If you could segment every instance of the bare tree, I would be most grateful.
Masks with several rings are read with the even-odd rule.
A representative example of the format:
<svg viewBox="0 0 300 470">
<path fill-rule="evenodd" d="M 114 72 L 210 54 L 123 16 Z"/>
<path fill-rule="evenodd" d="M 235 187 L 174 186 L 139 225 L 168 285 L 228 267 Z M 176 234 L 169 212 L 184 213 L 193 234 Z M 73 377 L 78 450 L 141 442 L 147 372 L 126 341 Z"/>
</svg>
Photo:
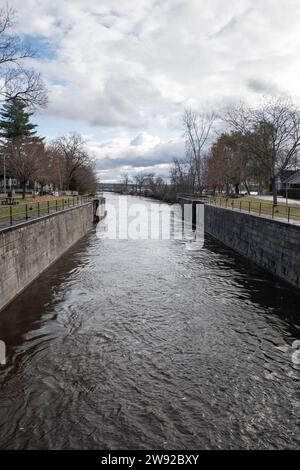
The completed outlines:
<svg viewBox="0 0 300 470">
<path fill-rule="evenodd" d="M 225 118 L 232 128 L 243 135 L 246 149 L 259 163 L 262 173 L 268 173 L 273 190 L 273 203 L 277 205 L 277 181 L 285 169 L 290 168 L 296 161 L 300 146 L 300 110 L 291 101 L 279 98 L 275 99 L 265 100 L 259 108 L 251 108 L 241 104 L 239 107 L 229 110 Z"/>
<path fill-rule="evenodd" d="M 44 189 L 46 185 L 53 183 L 53 162 L 51 149 L 48 147 L 40 146 L 40 152 L 38 158 L 37 165 L 37 169 L 35 177 L 36 182 L 40 184 L 40 195 L 42 196 L 44 193 Z"/>
<path fill-rule="evenodd" d="M 25 67 L 26 59 L 34 58 L 36 54 L 34 50 L 29 46 L 24 45 L 20 37 L 13 33 L 13 29 L 15 22 L 15 14 L 14 10 L 8 7 L 0 8 L 0 96 L 7 100 L 17 98 L 23 101 L 27 106 L 36 107 L 45 107 L 47 103 L 47 95 L 45 87 L 40 75 L 33 70 Z"/>
<path fill-rule="evenodd" d="M 91 194 L 95 194 L 97 189 L 97 179 L 94 171 L 92 166 L 86 166 L 88 167 L 84 167 L 80 168 L 76 171 L 75 178 L 78 191 L 82 194 L 90 193 Z"/>
<path fill-rule="evenodd" d="M 223 133 L 212 146 L 206 162 L 206 184 L 214 190 L 222 188 L 223 189 L 225 185 L 227 195 L 231 191 L 233 186 L 236 194 L 239 194 L 242 183 L 249 193 L 249 182 L 254 183 L 255 177 L 255 172 L 254 161 L 246 150 L 244 142 L 244 138 L 242 134 L 238 132 L 232 132 L 230 133 Z"/>
<path fill-rule="evenodd" d="M 149 188 L 150 189 L 152 194 L 151 195 L 156 198 L 161 200 L 165 200 L 168 194 L 169 190 L 169 188 L 167 184 L 164 179 L 160 176 L 155 177 L 151 175 L 149 178 L 148 182 Z"/>
<path fill-rule="evenodd" d="M 203 165 L 206 147 L 211 133 L 216 116 L 214 112 L 207 114 L 200 114 L 190 109 L 186 109 L 183 116 L 184 133 L 186 141 L 186 151 L 187 161 L 190 163 L 191 171 L 194 171 L 196 179 L 196 189 L 201 193 L 203 189 L 203 172 L 204 170 Z"/>
<path fill-rule="evenodd" d="M 170 172 L 170 178 L 172 186 L 176 193 L 182 192 L 193 193 L 195 192 L 195 174 L 194 165 L 190 165 L 192 164 L 186 160 L 180 160 L 175 158 L 171 167 Z"/>
<path fill-rule="evenodd" d="M 9 169 L 14 176 L 19 180 L 23 191 L 23 199 L 25 198 L 26 192 L 26 184 L 31 181 L 35 180 L 39 167 L 39 157 L 44 153 L 44 145 L 42 141 L 29 137 L 24 137 L 18 139 L 10 140 L 7 144 L 7 151 L 9 158 Z"/>
<path fill-rule="evenodd" d="M 228 153 L 224 147 L 224 142 L 219 139 L 213 144 L 207 158 L 205 166 L 205 183 L 207 189 L 212 190 L 213 194 L 217 191 L 219 193 L 225 190 L 228 195 L 229 192 L 231 179 L 230 176 L 230 160 L 228 157 Z"/>
<path fill-rule="evenodd" d="M 61 175 L 63 182 L 63 186 L 69 190 L 72 179 L 75 177 L 75 173 L 80 169 L 90 167 L 92 162 L 85 145 L 85 141 L 83 139 L 78 133 L 73 133 L 57 138 L 52 144 L 52 148 L 63 167 L 59 169 L 63 171 L 63 175 Z"/>
<path fill-rule="evenodd" d="M 127 192 L 129 183 L 130 183 L 130 178 L 128 174 L 128 173 L 125 172 L 121 174 L 121 181 L 122 189 L 126 192 Z"/>
<path fill-rule="evenodd" d="M 136 187 L 139 192 L 140 195 L 141 193 L 143 188 L 146 182 L 149 177 L 149 175 L 144 173 L 140 173 L 136 175 L 135 174 L 134 178 L 136 185 Z"/>
<path fill-rule="evenodd" d="M 49 178 L 49 182 L 58 189 L 62 191 L 64 187 L 65 171 L 65 167 L 63 159 L 57 150 L 52 144 L 47 146 L 46 152 L 48 156 L 49 162 L 50 167 L 48 176 Z"/>
</svg>

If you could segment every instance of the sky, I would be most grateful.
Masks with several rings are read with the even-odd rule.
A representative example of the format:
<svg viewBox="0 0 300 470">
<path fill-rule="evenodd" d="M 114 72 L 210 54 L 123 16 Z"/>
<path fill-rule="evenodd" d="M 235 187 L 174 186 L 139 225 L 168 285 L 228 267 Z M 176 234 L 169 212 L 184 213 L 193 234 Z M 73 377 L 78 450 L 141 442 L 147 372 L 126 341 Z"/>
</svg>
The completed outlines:
<svg viewBox="0 0 300 470">
<path fill-rule="evenodd" d="M 181 114 L 188 106 L 200 112 L 223 108 L 241 101 L 254 104 L 264 96 L 291 96 L 295 101 L 299 100 L 300 68 L 300 0 L 67 0 L 10 0 L 8 4 L 16 10 L 18 22 L 15 29 L 38 51 L 38 57 L 28 63 L 42 73 L 49 91 L 49 106 L 35 117 L 41 134 L 49 140 L 65 133 L 76 131 L 82 134 L 95 161 L 97 173 L 102 181 L 119 182 L 121 173 L 126 172 L 132 176 L 141 172 L 152 172 L 167 177 L 171 160 L 184 157 L 184 143 Z"/>
</svg>

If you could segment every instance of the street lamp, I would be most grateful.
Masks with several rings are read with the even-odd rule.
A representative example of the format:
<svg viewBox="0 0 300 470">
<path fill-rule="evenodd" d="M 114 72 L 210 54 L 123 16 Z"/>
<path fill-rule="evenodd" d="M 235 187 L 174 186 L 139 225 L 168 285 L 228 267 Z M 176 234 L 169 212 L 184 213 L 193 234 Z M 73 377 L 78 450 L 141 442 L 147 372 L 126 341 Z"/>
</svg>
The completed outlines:
<svg viewBox="0 0 300 470">
<path fill-rule="evenodd" d="M 3 153 L 4 161 L 3 175 L 4 179 L 4 197 L 6 197 L 6 159 L 5 152 Z"/>
</svg>

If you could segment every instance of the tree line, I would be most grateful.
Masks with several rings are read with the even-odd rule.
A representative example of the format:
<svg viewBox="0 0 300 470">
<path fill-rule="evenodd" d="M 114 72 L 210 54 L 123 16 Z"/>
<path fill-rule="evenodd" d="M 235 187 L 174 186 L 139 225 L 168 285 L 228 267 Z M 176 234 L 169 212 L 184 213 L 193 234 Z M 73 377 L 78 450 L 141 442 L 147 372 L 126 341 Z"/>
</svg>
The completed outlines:
<svg viewBox="0 0 300 470">
<path fill-rule="evenodd" d="M 141 172 L 137 174 L 132 177 L 130 177 L 128 173 L 125 172 L 121 174 L 119 189 L 119 192 L 125 194 L 139 195 L 150 196 L 154 198 L 166 201 L 173 202 L 175 199 L 176 194 L 172 192 L 170 185 L 166 182 L 164 178 L 160 176 L 156 176 L 155 174 L 150 172 L 146 173 Z"/>
<path fill-rule="evenodd" d="M 259 193 L 266 189 L 273 193 L 273 202 L 277 205 L 277 184 L 279 179 L 284 179 L 285 171 L 297 168 L 299 161 L 300 137 L 300 111 L 298 106 L 289 99 L 277 98 L 271 99 L 263 99 L 259 106 L 253 107 L 242 104 L 232 107 L 221 114 L 214 113 L 208 114 L 195 112 L 191 110 L 185 111 L 183 121 L 186 140 L 186 154 L 182 160 L 175 159 L 171 169 L 171 184 L 175 187 L 177 192 L 184 192 L 201 193 L 205 190 L 214 193 L 224 193 L 228 195 L 233 191 L 238 195 L 242 185 L 246 192 L 250 193 L 251 187 L 257 188 Z M 218 132 L 218 128 L 223 130 Z"/>
<path fill-rule="evenodd" d="M 242 104 L 228 109 L 222 113 L 212 112 L 208 113 L 204 112 L 200 113 L 190 109 L 185 110 L 182 118 L 185 144 L 185 153 L 182 158 L 174 158 L 170 171 L 169 184 L 153 174 L 140 174 L 134 177 L 135 185 L 141 194 L 141 187 L 150 191 L 159 199 L 175 200 L 178 193 L 185 193 L 200 194 L 204 193 L 229 195 L 233 193 L 238 195 L 242 188 L 249 193 L 253 187 L 260 193 L 266 189 L 273 194 L 273 203 L 277 205 L 277 184 L 279 179 L 283 180 L 287 170 L 297 169 L 299 164 L 300 134 L 300 111 L 298 106 L 289 99 L 280 98 L 262 99 L 258 106 L 253 107 Z M 121 183 L 123 188 L 126 178 L 128 184 L 128 175 L 123 175 Z"/>
<path fill-rule="evenodd" d="M 7 174 L 17 179 L 22 187 L 24 198 L 28 182 L 33 186 L 38 182 L 41 195 L 47 185 L 60 190 L 77 190 L 82 193 L 95 192 L 97 183 L 93 167 L 93 162 L 87 151 L 85 143 L 81 136 L 75 132 L 58 138 L 49 143 L 45 143 L 45 139 L 37 136 L 36 125 L 31 122 L 31 118 L 36 110 L 48 106 L 47 90 L 40 74 L 26 66 L 26 60 L 35 57 L 36 53 L 31 47 L 24 45 L 21 39 L 14 33 L 15 13 L 10 7 L 0 8 L 0 99 L 2 96 L 2 102 L 0 114 L 0 173 L 4 173 L 4 167 Z"/>
<path fill-rule="evenodd" d="M 36 125 L 30 122 L 31 112 L 26 111 L 26 105 L 17 98 L 4 103 L 0 115 L 0 136 L 2 141 L 1 150 L 2 160 L 6 158 L 7 173 L 18 180 L 23 190 L 24 199 L 28 182 L 38 183 L 40 194 L 43 195 L 46 186 L 51 186 L 61 191 L 68 190 L 76 190 L 82 193 L 95 193 L 97 183 L 93 167 L 93 162 L 87 150 L 83 139 L 78 133 L 72 133 L 57 138 L 49 143 L 45 143 L 43 138 L 36 135 Z"/>
</svg>

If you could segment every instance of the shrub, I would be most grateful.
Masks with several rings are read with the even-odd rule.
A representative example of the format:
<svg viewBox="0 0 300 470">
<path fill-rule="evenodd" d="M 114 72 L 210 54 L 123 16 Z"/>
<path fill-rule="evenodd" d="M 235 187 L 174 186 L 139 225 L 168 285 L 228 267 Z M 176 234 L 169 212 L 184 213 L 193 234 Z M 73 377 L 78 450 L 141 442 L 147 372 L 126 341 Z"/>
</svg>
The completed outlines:
<svg viewBox="0 0 300 470">
<path fill-rule="evenodd" d="M 300 200 L 300 188 L 289 188 L 287 192 L 288 194 L 288 198 Z M 279 194 L 284 197 L 286 196 L 286 191 L 287 190 L 283 189 L 279 191 Z"/>
</svg>

